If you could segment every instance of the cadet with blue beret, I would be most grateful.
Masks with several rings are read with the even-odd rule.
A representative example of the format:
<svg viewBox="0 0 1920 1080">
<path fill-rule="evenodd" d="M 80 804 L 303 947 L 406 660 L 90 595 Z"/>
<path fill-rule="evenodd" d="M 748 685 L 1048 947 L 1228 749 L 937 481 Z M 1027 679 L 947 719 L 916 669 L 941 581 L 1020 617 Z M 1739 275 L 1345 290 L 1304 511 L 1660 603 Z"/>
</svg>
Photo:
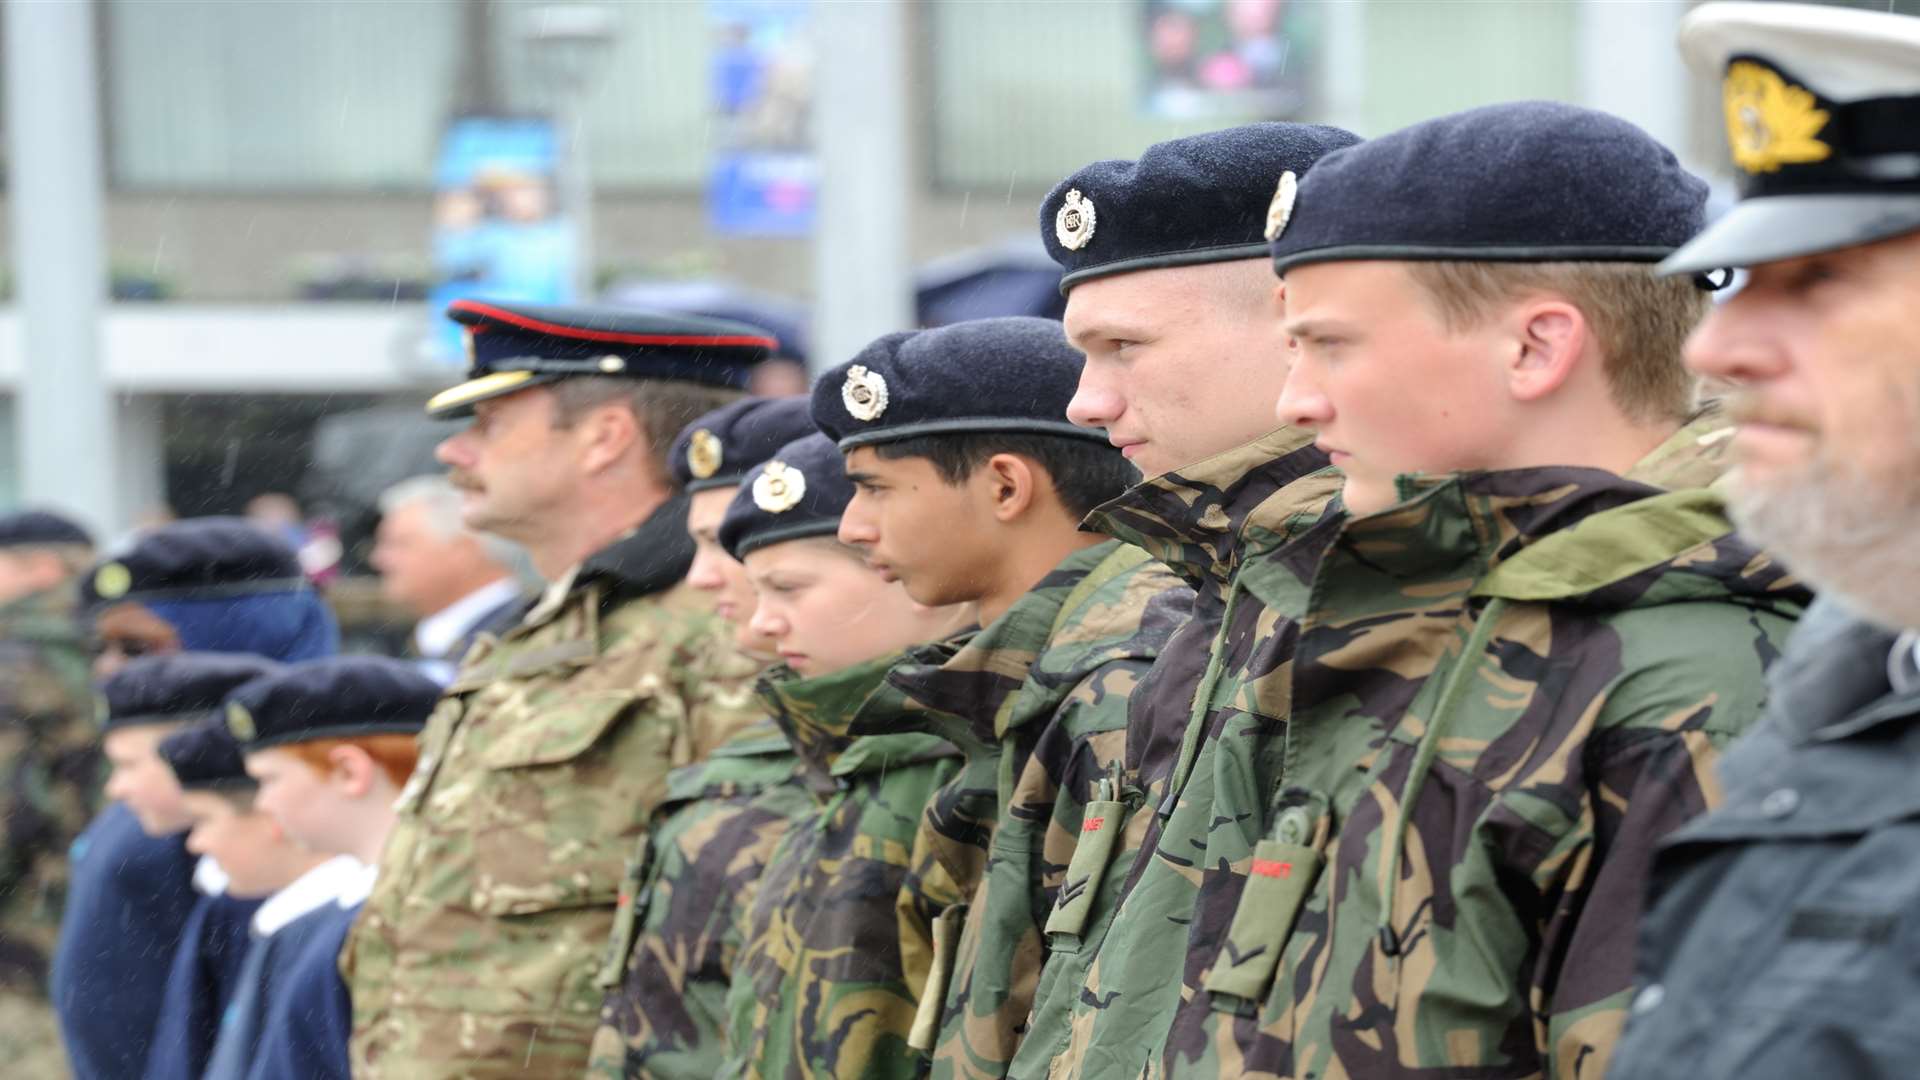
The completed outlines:
<svg viewBox="0 0 1920 1080">
<path fill-rule="evenodd" d="M 1680 49 L 1696 75 L 1718 81 L 1741 201 L 1660 266 L 1683 277 L 1724 266 L 1745 269 L 1745 285 L 1711 313 L 1687 346 L 1692 370 L 1732 386 L 1734 472 L 1729 486 L 1735 520 L 1822 591 L 1771 674 L 1767 718 L 1720 763 L 1725 802 L 1664 840 L 1654 859 L 1629 1020 L 1608 1074 L 1616 1080 L 1912 1076 L 1915 1001 L 1920 979 L 1911 946 L 1920 927 L 1920 833 L 1915 826 L 1913 782 L 1920 756 L 1920 444 L 1920 330 L 1913 313 L 1920 286 L 1920 18 L 1801 4 L 1711 3 L 1694 8 L 1680 26 Z"/>
<path fill-rule="evenodd" d="M 967 623 L 964 608 L 917 606 L 899 584 L 867 565 L 860 552 L 834 539 L 853 491 L 835 443 L 818 433 L 787 445 L 746 476 L 719 528 L 720 543 L 745 565 L 759 595 L 751 621 L 783 658 L 760 678 L 759 696 L 803 763 L 803 777 L 754 799 L 750 811 L 773 811 L 791 819 L 739 915 L 743 928 L 727 997 L 727 1060 L 719 1075 L 900 1078 L 918 1076 L 924 1066 L 906 1042 L 914 1010 L 895 917 L 916 820 L 934 791 L 958 772 L 957 752 L 937 736 L 914 730 L 908 703 L 886 683 L 911 646 L 952 636 Z M 924 922 L 931 911 L 909 912 Z"/>
<path fill-rule="evenodd" d="M 349 937 L 342 964 L 354 1000 L 353 1074 L 405 1078 L 576 1075 L 585 1070 L 603 994 L 599 980 L 627 858 L 665 793 L 670 768 L 703 758 L 756 718 L 747 684 L 757 666 L 737 652 L 707 599 L 682 583 L 691 559 L 684 498 L 673 490 L 668 450 L 689 422 L 737 398 L 751 367 L 774 346 L 771 337 L 749 326 L 709 319 L 591 307 L 553 307 L 460 300 L 448 308 L 472 345 L 468 379 L 427 402 L 430 415 L 473 421 L 441 444 L 437 454 L 464 495 L 464 524 L 520 543 L 550 586 L 517 627 L 477 642 L 420 739 L 422 763 L 405 791 L 374 889 Z"/>
</svg>

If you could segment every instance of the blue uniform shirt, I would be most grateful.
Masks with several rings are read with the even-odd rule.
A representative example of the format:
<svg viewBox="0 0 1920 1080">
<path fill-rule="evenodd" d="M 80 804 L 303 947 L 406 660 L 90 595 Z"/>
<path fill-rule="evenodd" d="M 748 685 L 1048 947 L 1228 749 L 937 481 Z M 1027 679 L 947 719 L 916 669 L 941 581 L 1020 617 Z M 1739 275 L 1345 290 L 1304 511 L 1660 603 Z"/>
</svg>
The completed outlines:
<svg viewBox="0 0 1920 1080">
<path fill-rule="evenodd" d="M 317 925 L 323 923 L 289 967 L 259 1045 L 249 1080 L 279 1080 L 290 1076 L 307 1080 L 350 1080 L 348 1044 L 352 1028 L 351 1000 L 338 966 L 347 934 L 363 903 L 347 907 L 333 906 L 313 914 Z"/>
<path fill-rule="evenodd" d="M 198 1080 L 205 1071 L 219 1032 L 220 1022 L 240 981 L 240 971 L 251 942 L 250 922 L 262 901 L 219 895 L 200 895 L 172 963 L 146 1067 L 145 1080 Z"/>
</svg>

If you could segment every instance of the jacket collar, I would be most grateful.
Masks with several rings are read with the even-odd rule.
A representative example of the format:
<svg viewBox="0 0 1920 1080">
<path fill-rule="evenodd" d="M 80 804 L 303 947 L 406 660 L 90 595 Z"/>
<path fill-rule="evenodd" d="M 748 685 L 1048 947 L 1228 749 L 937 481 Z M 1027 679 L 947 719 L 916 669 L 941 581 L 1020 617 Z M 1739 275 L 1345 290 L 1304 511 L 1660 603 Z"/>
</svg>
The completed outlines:
<svg viewBox="0 0 1920 1080">
<path fill-rule="evenodd" d="M 785 664 L 776 665 L 761 677 L 757 691 L 800 758 L 814 773 L 839 777 L 953 754 L 953 750 L 942 740 L 927 734 L 903 731 L 906 703 L 885 685 L 888 671 L 903 660 L 898 652 L 815 678 L 802 678 Z"/>
</svg>

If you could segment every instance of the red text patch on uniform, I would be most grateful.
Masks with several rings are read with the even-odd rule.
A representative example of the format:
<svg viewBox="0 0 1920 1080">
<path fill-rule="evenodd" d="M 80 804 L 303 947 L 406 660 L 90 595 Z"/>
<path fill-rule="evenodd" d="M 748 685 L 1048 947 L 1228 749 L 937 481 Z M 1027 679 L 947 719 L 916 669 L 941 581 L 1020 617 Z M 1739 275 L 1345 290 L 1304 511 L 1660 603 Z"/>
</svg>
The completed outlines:
<svg viewBox="0 0 1920 1080">
<path fill-rule="evenodd" d="M 1083 832 L 1091 832 L 1098 831 L 1104 827 L 1105 821 L 1105 817 L 1095 817 L 1085 821 L 1083 825 Z"/>
<path fill-rule="evenodd" d="M 1289 878 L 1293 867 L 1291 863 L 1272 860 L 1254 859 L 1249 870 L 1256 875 L 1277 878 Z"/>
</svg>

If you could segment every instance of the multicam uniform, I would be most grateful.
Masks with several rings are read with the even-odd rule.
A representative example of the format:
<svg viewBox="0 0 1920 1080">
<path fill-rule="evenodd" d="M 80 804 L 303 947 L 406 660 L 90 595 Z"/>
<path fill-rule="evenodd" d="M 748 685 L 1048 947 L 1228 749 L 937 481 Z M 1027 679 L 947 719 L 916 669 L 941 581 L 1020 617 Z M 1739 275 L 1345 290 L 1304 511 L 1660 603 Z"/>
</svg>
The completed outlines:
<svg viewBox="0 0 1920 1080">
<path fill-rule="evenodd" d="M 1623 1019 L 1633 921 L 1653 842 L 1718 798 L 1710 767 L 1720 748 L 1759 715 L 1765 669 L 1806 597 L 1777 566 L 1732 534 L 1715 496 L 1700 489 L 1671 492 L 1595 470 L 1546 468 L 1403 480 L 1403 504 L 1362 518 L 1331 512 L 1292 542 L 1248 548 L 1228 593 L 1224 658 L 1200 689 L 1208 727 L 1176 765 L 1170 785 L 1178 800 L 1150 829 L 1132 882 L 1063 1030 L 1029 1038 L 1015 1075 L 1166 1075 L 1598 1077 Z M 1693 425 L 1648 460 L 1666 478 L 1712 471 L 1690 460 L 1703 430 Z"/>
<path fill-rule="evenodd" d="M 930 734 L 903 731 L 908 709 L 884 678 L 901 657 L 897 654 L 824 676 L 802 680 L 782 665 L 761 679 L 761 696 L 805 762 L 811 805 L 776 846 L 754 898 L 728 998 L 730 1059 L 723 1075 L 758 1077 L 914 1077 L 924 1064 L 906 1043 L 916 1004 L 905 983 L 895 912 L 916 827 L 929 800 L 960 768 L 956 750 Z M 928 909 L 917 916 L 924 925 L 935 913 Z"/>
<path fill-rule="evenodd" d="M 895 669 L 888 681 L 929 714 L 928 726 L 966 749 L 966 768 L 934 797 L 915 841 L 915 871 L 901 897 L 910 981 L 922 990 L 914 1045 L 932 1049 L 934 1076 L 1001 1075 L 1019 1042 L 1046 953 L 1042 932 L 1080 836 L 1122 824 L 1097 808 L 1137 789 L 1124 755 L 1128 701 L 1167 637 L 1189 611 L 1192 593 L 1139 549 L 1108 540 L 1070 555 L 995 622 L 968 640 L 915 650 L 916 663 Z M 919 937 L 915 912 L 928 903 L 942 908 L 927 937 Z"/>
<path fill-rule="evenodd" d="M 600 982 L 608 989 L 587 1075 L 612 1080 L 632 1075 L 678 1080 L 713 1080 L 725 1060 L 725 1000 L 750 905 L 771 854 L 792 820 L 810 809 L 814 801 L 797 772 L 798 760 L 786 736 L 770 721 L 747 728 L 703 762 L 677 769 L 668 778 L 669 791 L 627 876 L 616 915 L 612 948 Z"/>
<path fill-rule="evenodd" d="M 425 1078 L 579 1074 L 584 1070 L 603 993 L 598 985 L 624 866 L 666 790 L 669 770 L 702 758 L 757 716 L 745 686 L 754 666 L 729 645 L 730 632 L 680 580 L 690 558 L 683 500 L 675 500 L 551 588 L 518 628 L 476 644 L 421 737 L 422 760 L 398 805 L 399 817 L 384 851 L 378 883 L 349 939 L 341 964 L 354 1001 L 353 1069 L 355 1076 Z"/>
</svg>

